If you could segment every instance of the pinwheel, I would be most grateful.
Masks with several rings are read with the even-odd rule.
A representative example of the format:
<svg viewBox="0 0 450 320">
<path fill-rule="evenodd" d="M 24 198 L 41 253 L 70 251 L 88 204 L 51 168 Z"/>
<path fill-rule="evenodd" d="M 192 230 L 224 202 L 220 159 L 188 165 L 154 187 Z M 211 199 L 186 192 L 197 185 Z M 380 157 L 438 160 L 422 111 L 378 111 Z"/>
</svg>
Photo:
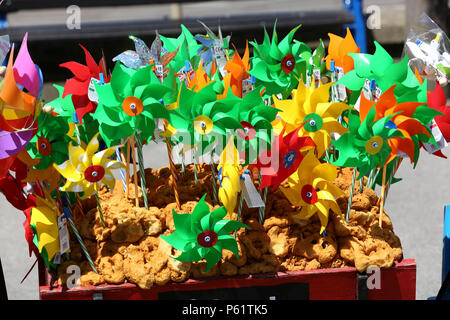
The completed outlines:
<svg viewBox="0 0 450 320">
<path fill-rule="evenodd" d="M 223 38 L 220 26 L 218 28 L 218 33 L 217 37 L 202 21 L 197 21 L 202 24 L 206 31 L 206 35 L 198 34 L 193 38 L 202 44 L 202 46 L 197 52 L 207 67 L 208 72 L 212 64 L 212 62 L 216 61 L 218 68 L 224 76 L 223 69 L 227 61 L 229 56 L 233 54 L 229 50 L 229 44 L 230 36 Z"/>
<path fill-rule="evenodd" d="M 259 169 L 262 179 L 259 188 L 260 190 L 271 185 L 273 191 L 287 178 L 296 171 L 303 158 L 303 152 L 315 147 L 313 140 L 309 137 L 299 137 L 298 133 L 301 127 L 297 127 L 299 128 L 284 136 L 285 129 L 283 129 L 279 136 L 275 136 L 270 151 L 263 151 L 258 158 L 257 162 L 254 166 Z"/>
<path fill-rule="evenodd" d="M 335 102 L 329 103 L 329 91 L 332 83 L 322 85 L 315 90 L 315 86 L 306 87 L 302 80 L 298 84 L 297 90 L 293 90 L 292 94 L 293 98 L 285 100 L 279 100 L 274 96 L 274 103 L 275 107 L 281 110 L 279 114 L 281 118 L 274 121 L 274 127 L 280 130 L 286 126 L 286 132 L 290 133 L 303 124 L 299 132 L 300 136 L 309 136 L 314 142 L 317 148 L 317 155 L 320 159 L 330 145 L 330 133 L 335 132 L 341 135 L 349 130 L 345 128 L 337 121 L 343 111 L 349 109 L 349 106 L 343 103 Z"/>
<path fill-rule="evenodd" d="M 239 152 L 244 152 L 244 155 L 241 155 L 241 159 L 244 159 L 244 164 L 249 164 L 254 162 L 263 150 L 270 150 L 271 143 L 272 129 L 271 121 L 274 121 L 279 110 L 273 107 L 265 105 L 260 95 L 260 88 L 257 88 L 246 95 L 242 100 L 238 102 L 237 106 L 239 110 L 239 118 L 242 129 L 237 129 L 237 144 Z"/>
<path fill-rule="evenodd" d="M 321 78 L 325 76 L 327 71 L 326 64 L 324 59 L 325 55 L 325 47 L 321 38 L 319 41 L 319 46 L 314 50 L 311 55 L 311 52 L 306 50 L 301 53 L 301 57 L 307 62 L 307 76 L 306 80 L 308 84 L 312 76 L 314 76 L 316 88 L 320 83 Z"/>
<path fill-rule="evenodd" d="M 349 132 L 345 133 L 337 140 L 332 142 L 338 152 L 338 158 L 333 160 L 332 163 L 338 166 L 345 167 L 357 167 L 359 172 L 359 179 L 373 169 L 384 165 L 388 159 L 392 151 L 387 141 L 389 139 L 402 136 L 402 133 L 388 124 L 393 115 L 387 116 L 377 121 L 374 121 L 376 114 L 375 108 L 371 108 L 365 118 L 353 111 L 348 113 Z"/>
<path fill-rule="evenodd" d="M 40 160 L 35 169 L 43 170 L 47 169 L 52 163 L 60 164 L 68 159 L 67 147 L 68 143 L 72 141 L 70 137 L 66 135 L 69 129 L 67 122 L 62 118 L 56 117 L 50 113 L 41 112 L 38 118 L 37 117 L 38 129 L 36 135 L 32 138 L 26 148 L 32 158 Z"/>
<path fill-rule="evenodd" d="M 174 260 L 185 261 L 197 261 L 205 259 L 207 263 L 205 272 L 209 270 L 221 260 L 223 249 L 231 251 L 239 258 L 238 247 L 235 239 L 229 233 L 240 228 L 248 228 L 246 225 L 239 221 L 223 219 L 227 213 L 226 207 L 219 207 L 211 212 L 205 201 L 206 193 L 200 200 L 194 209 L 192 213 L 178 214 L 173 209 L 173 218 L 175 227 L 175 231 L 171 234 L 167 236 L 161 236 L 162 239 L 166 241 L 176 249 L 183 253 Z"/>
<path fill-rule="evenodd" d="M 55 266 L 52 262 L 57 252 L 60 252 L 59 234 L 57 218 L 59 214 L 59 210 L 50 195 L 45 191 L 45 197 L 36 196 L 36 205 L 31 211 L 30 226 L 35 235 L 33 242 L 39 250 L 40 253 L 47 267 Z"/>
<path fill-rule="evenodd" d="M 110 146 L 121 139 L 131 136 L 140 131 L 140 135 L 143 140 L 147 140 L 154 135 L 155 123 L 155 118 L 168 118 L 166 108 L 158 101 L 163 98 L 165 94 L 171 91 L 171 88 L 161 84 L 151 70 L 151 66 L 142 67 L 137 71 L 130 69 L 117 62 L 112 74 L 110 83 L 102 85 L 96 84 L 96 89 L 99 99 L 99 103 L 93 116 L 99 123 L 99 130 L 104 141 Z"/>
<path fill-rule="evenodd" d="M 302 209 L 293 217 L 305 220 L 317 214 L 321 224 L 320 234 L 323 233 L 328 223 L 328 218 L 330 209 L 337 214 L 342 214 L 338 205 L 335 199 L 345 194 L 342 190 L 332 183 L 337 177 L 337 169 L 334 165 L 326 163 L 322 163 L 314 156 L 313 152 L 308 152 L 300 164 L 297 171 L 292 174 L 287 180 L 289 187 L 279 187 L 291 204 Z"/>
<path fill-rule="evenodd" d="M 226 209 L 229 214 L 233 213 L 236 206 L 237 199 L 238 193 L 240 189 L 240 178 L 239 155 L 233 141 L 233 139 L 229 139 L 227 146 L 223 151 L 220 158 L 220 163 L 218 167 L 218 174 L 219 186 L 220 184 L 218 195 L 220 202 L 224 205 Z"/>
<path fill-rule="evenodd" d="M 436 83 L 436 87 L 432 92 L 428 93 L 428 107 L 434 109 L 442 114 L 435 116 L 434 120 L 446 141 L 450 143 L 450 106 L 446 106 L 446 97 L 443 89 L 439 83 Z"/>
<path fill-rule="evenodd" d="M 249 42 L 254 48 L 254 56 L 251 60 L 253 68 L 248 72 L 256 78 L 256 86 L 262 85 L 267 88 L 264 94 L 266 98 L 276 94 L 282 94 L 283 98 L 287 98 L 291 92 L 298 84 L 300 78 L 306 79 L 306 61 L 300 55 L 305 51 L 312 51 L 302 42 L 296 41 L 292 42 L 294 34 L 300 25 L 289 32 L 283 40 L 278 43 L 278 38 L 275 25 L 274 28 L 272 40 L 269 40 L 269 35 L 265 29 L 264 41 L 261 45 L 254 42 Z"/>
<path fill-rule="evenodd" d="M 419 155 L 419 140 L 426 143 L 430 142 L 430 138 L 434 141 L 428 129 L 425 125 L 429 123 L 438 113 L 431 109 L 424 106 L 419 102 L 405 102 L 398 104 L 394 94 L 395 84 L 382 94 L 377 102 L 368 100 L 361 94 L 360 111 L 361 118 L 365 118 L 372 108 L 375 108 L 375 115 L 374 122 L 387 116 L 391 116 L 387 125 L 392 128 L 398 130 L 402 133 L 402 137 L 394 137 L 387 140 L 387 142 L 392 151 L 386 162 L 388 163 L 393 160 L 396 156 L 403 155 L 407 155 L 412 163 L 416 166 Z"/>
<path fill-rule="evenodd" d="M 330 40 L 328 48 L 328 54 L 325 58 L 326 62 L 326 66 L 328 70 L 331 70 L 331 61 L 334 61 L 336 67 L 342 68 L 344 74 L 354 69 L 354 63 L 352 57 L 348 54 L 355 53 L 360 53 L 360 49 L 355 42 L 353 37 L 348 27 L 347 26 L 345 39 L 332 33 L 328 33 Z"/>
<path fill-rule="evenodd" d="M 160 39 L 161 39 L 163 43 L 165 48 L 169 51 L 174 51 L 179 48 L 178 52 L 173 58 L 171 62 L 169 62 L 168 67 L 172 70 L 179 74 L 183 72 L 188 72 L 190 68 L 197 67 L 200 61 L 201 57 L 196 53 L 201 49 L 202 45 L 197 43 L 194 37 L 186 27 L 181 23 L 181 29 L 182 31 L 178 38 L 170 38 L 160 35 Z"/>
<path fill-rule="evenodd" d="M 243 57 L 241 58 L 236 49 L 232 59 L 227 62 L 224 68 L 228 73 L 224 78 L 224 81 L 228 82 L 234 95 L 238 97 L 243 97 L 243 81 L 251 76 L 248 72 L 250 69 L 249 56 L 248 43 L 247 41 L 245 51 Z"/>
<path fill-rule="evenodd" d="M 102 186 L 106 186 L 112 190 L 115 184 L 114 170 L 124 169 L 124 163 L 109 159 L 114 154 L 116 149 L 120 146 L 110 148 L 97 152 L 99 145 L 98 134 L 88 143 L 86 150 L 79 146 L 73 146 L 71 142 L 69 145 L 69 159 L 60 165 L 54 164 L 54 166 L 63 177 L 67 179 L 66 183 L 61 189 L 62 191 L 79 192 L 85 192 L 82 198 L 86 198 L 99 191 Z"/>
<path fill-rule="evenodd" d="M 13 132 L 22 130 L 21 136 L 23 132 L 33 130 L 37 101 L 37 97 L 25 92 L 20 89 L 26 86 L 31 89 L 37 87 L 39 91 L 39 79 L 33 78 L 33 73 L 37 68 L 32 61 L 26 48 L 26 36 L 16 60 L 22 61 L 24 65 L 13 65 L 14 45 L 12 46 L 9 59 L 0 93 L 0 130 L 4 131 Z M 16 82 L 15 74 L 18 74 L 18 77 L 23 76 L 22 83 Z M 2 136 L 6 135 L 2 132 Z"/>
<path fill-rule="evenodd" d="M 169 110 L 169 123 L 178 130 L 172 138 L 189 146 L 199 146 L 197 156 L 201 155 L 209 145 L 220 140 L 222 143 L 227 131 L 242 128 L 237 120 L 239 115 L 236 105 L 238 98 L 229 93 L 226 99 L 217 101 L 215 92 L 213 86 L 213 82 L 197 92 L 190 90 L 183 84 L 181 86 L 176 109 Z"/>
<path fill-rule="evenodd" d="M 104 83 L 108 83 L 111 77 L 107 75 L 106 64 L 104 57 L 97 64 L 87 49 L 80 44 L 80 47 L 84 50 L 86 65 L 83 65 L 74 61 L 70 61 L 65 63 L 60 64 L 60 67 L 68 68 L 75 76 L 65 82 L 62 98 L 64 98 L 70 94 L 76 114 L 80 122 L 82 122 L 85 114 L 94 112 L 97 104 L 94 97 L 90 96 L 89 90 L 93 90 L 93 83 L 100 81 Z"/>
<path fill-rule="evenodd" d="M 397 84 L 394 93 L 399 103 L 403 102 L 412 101 L 426 102 L 426 81 L 421 85 L 408 65 L 408 57 L 406 56 L 398 63 L 394 63 L 394 60 L 379 43 L 374 41 L 376 49 L 374 54 L 349 54 L 353 59 L 355 69 L 347 72 L 336 84 L 343 84 L 346 88 L 359 94 L 363 88 L 366 79 L 374 79 L 379 89 L 383 92 L 390 88 L 392 85 Z M 349 103 L 353 104 L 354 100 Z"/>
<path fill-rule="evenodd" d="M 166 67 L 177 53 L 178 49 L 172 52 L 168 52 L 165 48 L 163 48 L 159 34 L 156 31 L 156 36 L 151 46 L 150 50 L 143 40 L 131 35 L 128 37 L 134 42 L 136 51 L 129 50 L 124 52 L 113 58 L 113 61 L 119 61 L 127 67 L 136 70 L 154 63 L 156 70 L 156 74 L 160 77 L 165 77 L 170 70 Z"/>
</svg>

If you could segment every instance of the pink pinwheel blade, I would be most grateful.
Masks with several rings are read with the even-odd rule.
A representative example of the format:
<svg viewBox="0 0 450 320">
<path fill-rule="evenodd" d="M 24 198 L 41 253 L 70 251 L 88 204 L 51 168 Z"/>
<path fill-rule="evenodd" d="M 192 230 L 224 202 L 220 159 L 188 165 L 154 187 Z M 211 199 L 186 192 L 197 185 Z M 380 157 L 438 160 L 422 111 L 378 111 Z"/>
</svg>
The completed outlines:
<svg viewBox="0 0 450 320">
<path fill-rule="evenodd" d="M 0 130 L 0 159 L 4 159 L 14 155 L 21 151 L 32 138 L 34 135 L 36 130 L 30 130 L 15 132 L 11 132 Z"/>
<path fill-rule="evenodd" d="M 20 49 L 13 66 L 14 72 L 14 76 L 17 83 L 25 87 L 30 93 L 33 97 L 38 97 L 39 93 L 39 87 L 40 81 L 38 71 L 34 63 L 29 54 L 27 46 L 27 41 L 28 33 L 26 33 L 23 39 Z"/>
</svg>

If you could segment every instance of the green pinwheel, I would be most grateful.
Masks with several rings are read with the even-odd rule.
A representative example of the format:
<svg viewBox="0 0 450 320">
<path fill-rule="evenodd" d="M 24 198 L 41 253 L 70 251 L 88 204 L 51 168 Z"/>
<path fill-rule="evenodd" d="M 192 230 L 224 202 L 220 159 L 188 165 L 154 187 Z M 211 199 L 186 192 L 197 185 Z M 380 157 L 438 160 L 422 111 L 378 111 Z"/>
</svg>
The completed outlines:
<svg viewBox="0 0 450 320">
<path fill-rule="evenodd" d="M 26 148 L 32 159 L 40 159 L 39 163 L 35 166 L 36 169 L 43 170 L 47 169 L 52 163 L 60 164 L 68 159 L 68 155 L 67 146 L 71 139 L 67 134 L 69 130 L 69 126 L 65 119 L 60 117 L 57 117 L 50 113 L 41 112 L 37 119 L 38 123 L 38 130 L 36 134 L 27 145 Z"/>
<path fill-rule="evenodd" d="M 96 90 L 99 98 L 99 102 L 96 111 L 93 116 L 99 123 L 99 130 L 104 141 L 110 146 L 118 142 L 119 140 L 133 135 L 140 131 L 141 138 L 146 140 L 153 136 L 155 127 L 155 118 L 168 118 L 166 107 L 159 101 L 167 94 L 172 93 L 172 87 L 162 84 L 152 71 L 152 65 L 141 68 L 136 71 L 117 62 L 113 71 L 110 82 L 102 85 L 96 83 Z"/>
<path fill-rule="evenodd" d="M 177 130 L 172 137 L 175 141 L 180 142 L 188 146 L 198 146 L 198 150 L 196 156 L 201 156 L 208 146 L 226 137 L 227 130 L 233 130 L 242 128 L 238 121 L 238 109 L 236 103 L 240 100 L 232 94 L 230 89 L 226 99 L 216 100 L 217 96 L 214 90 L 214 81 L 197 92 L 188 89 L 183 83 L 181 86 L 177 102 L 174 109 L 168 111 L 168 118 L 171 125 Z"/>
<path fill-rule="evenodd" d="M 307 65 L 307 72 L 309 77 L 314 75 L 317 81 L 328 73 L 326 66 L 325 57 L 325 47 L 322 39 L 319 39 L 319 45 L 311 55 L 311 51 L 307 50 L 303 51 L 300 55 L 306 61 Z"/>
<path fill-rule="evenodd" d="M 202 45 L 197 43 L 194 37 L 186 27 L 182 23 L 181 26 L 182 31 L 178 38 L 170 38 L 159 35 L 163 43 L 165 48 L 169 51 L 174 51 L 179 48 L 177 53 L 172 60 L 168 65 L 170 69 L 178 73 L 182 72 L 182 69 L 186 67 L 186 64 L 190 64 L 190 67 L 197 67 L 200 61 L 200 56 L 196 53 L 201 49 Z M 185 69 L 184 69 L 184 71 L 190 71 Z"/>
<path fill-rule="evenodd" d="M 173 218 L 175 227 L 175 231 L 169 236 L 161 236 L 162 239 L 166 241 L 176 249 L 182 252 L 175 260 L 192 262 L 206 259 L 207 264 L 205 272 L 209 270 L 221 260 L 223 249 L 232 251 L 239 259 L 237 242 L 229 233 L 241 228 L 249 228 L 245 224 L 239 221 L 223 219 L 227 213 L 226 208 L 222 206 L 216 209 L 211 212 L 205 201 L 206 193 L 198 203 L 191 214 L 187 213 L 179 214 L 173 210 Z"/>
<path fill-rule="evenodd" d="M 390 120 L 395 114 L 384 117 L 377 121 L 374 121 L 376 112 L 373 107 L 364 119 L 360 119 L 360 115 L 354 111 L 348 112 L 349 132 L 345 133 L 336 141 L 332 141 L 338 153 L 338 159 L 332 159 L 332 163 L 338 166 L 345 167 L 357 167 L 359 172 L 359 179 L 377 167 L 384 165 L 391 153 L 391 149 L 387 141 L 388 139 L 402 136 L 402 133 L 389 125 Z"/>
<path fill-rule="evenodd" d="M 274 121 L 279 110 L 273 107 L 265 105 L 260 95 L 261 87 L 253 90 L 245 96 L 237 105 L 239 112 L 239 119 L 243 129 L 238 130 L 237 142 L 238 150 L 241 152 L 245 151 L 245 165 L 255 162 L 258 156 L 262 151 L 271 149 L 271 140 L 272 126 L 271 122 Z"/>
<path fill-rule="evenodd" d="M 337 83 L 345 85 L 347 89 L 357 93 L 359 95 L 364 86 L 366 79 L 374 79 L 378 87 L 383 92 L 387 90 L 393 85 L 397 85 L 394 93 L 398 102 L 415 101 L 426 102 L 426 91 L 427 85 L 425 80 L 422 86 L 408 65 L 408 56 L 406 55 L 399 63 L 395 63 L 393 58 L 389 54 L 379 43 L 374 41 L 376 49 L 374 54 L 350 53 L 349 56 L 353 57 L 354 65 L 354 69 L 346 73 Z M 356 101 L 349 101 L 352 106 Z M 353 95 L 355 100 L 357 96 Z"/>
<path fill-rule="evenodd" d="M 261 45 L 254 42 L 249 42 L 254 48 L 254 56 L 251 60 L 252 64 L 252 69 L 248 72 L 256 78 L 256 86 L 261 85 L 267 88 L 264 94 L 264 98 L 270 97 L 275 94 L 282 94 L 283 98 L 287 98 L 292 90 L 297 87 L 299 79 L 306 79 L 306 71 L 307 61 L 301 57 L 301 54 L 305 55 L 305 51 L 311 53 L 311 49 L 304 43 L 293 39 L 294 34 L 300 25 L 291 30 L 285 38 L 278 43 L 278 38 L 275 24 L 272 39 L 271 41 L 266 30 L 264 30 L 264 40 Z"/>
</svg>

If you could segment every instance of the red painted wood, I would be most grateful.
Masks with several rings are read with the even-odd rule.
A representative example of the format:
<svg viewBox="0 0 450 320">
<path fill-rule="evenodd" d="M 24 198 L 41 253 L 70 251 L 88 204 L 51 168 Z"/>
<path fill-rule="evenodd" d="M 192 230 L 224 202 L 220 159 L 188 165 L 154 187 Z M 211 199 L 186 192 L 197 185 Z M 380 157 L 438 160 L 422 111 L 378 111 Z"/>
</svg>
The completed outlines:
<svg viewBox="0 0 450 320">
<path fill-rule="evenodd" d="M 49 285 L 48 274 L 45 278 L 40 275 L 40 298 L 54 300 L 75 300 L 92 299 L 94 293 L 103 293 L 103 299 L 135 300 L 148 299 L 158 299 L 158 292 L 163 292 L 176 290 L 181 291 L 200 290 L 218 288 L 276 285 L 291 282 L 309 282 L 311 300 L 336 300 L 352 300 L 356 299 L 357 275 L 356 269 L 350 267 L 337 269 L 323 269 L 307 271 L 300 271 L 281 273 L 244 276 L 210 278 L 206 280 L 197 280 L 191 279 L 181 283 L 171 282 L 163 286 L 155 286 L 148 290 L 143 290 L 130 283 L 118 285 L 108 285 L 77 287 L 69 290 L 60 286 L 50 289 Z M 407 259 L 388 269 L 381 269 L 381 288 L 369 290 L 369 299 L 374 300 L 378 299 L 411 300 L 415 299 L 416 279 L 416 265 L 414 259 Z M 40 263 L 39 267 L 41 271 L 44 266 Z"/>
</svg>

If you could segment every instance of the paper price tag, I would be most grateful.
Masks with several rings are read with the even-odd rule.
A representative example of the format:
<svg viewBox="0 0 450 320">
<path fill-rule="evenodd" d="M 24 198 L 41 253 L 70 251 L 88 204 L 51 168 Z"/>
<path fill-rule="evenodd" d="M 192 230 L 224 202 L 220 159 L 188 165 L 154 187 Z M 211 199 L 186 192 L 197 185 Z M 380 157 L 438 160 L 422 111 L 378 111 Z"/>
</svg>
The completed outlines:
<svg viewBox="0 0 450 320">
<path fill-rule="evenodd" d="M 244 198 L 247 204 L 248 208 L 254 208 L 265 207 L 265 205 L 261 197 L 261 196 L 254 185 L 252 180 L 249 174 L 243 174 L 243 179 L 240 179 L 240 186 L 244 196 Z"/>
<path fill-rule="evenodd" d="M 10 40 L 8 35 L 2 35 L 4 36 L 0 36 L 0 62 L 1 64 L 4 60 L 10 48 Z"/>
<path fill-rule="evenodd" d="M 163 120 L 161 118 L 157 118 L 153 121 L 155 121 L 155 125 L 154 136 L 155 142 L 159 143 L 160 142 L 164 140 L 164 138 L 159 134 L 165 131 Z"/>
<path fill-rule="evenodd" d="M 158 78 L 163 77 L 164 71 L 164 67 L 160 64 L 156 64 L 155 67 L 155 73 Z"/>
<path fill-rule="evenodd" d="M 446 147 L 447 147 L 448 144 L 438 126 L 434 120 L 432 120 L 432 121 L 427 127 L 431 129 L 431 132 L 437 144 L 438 148 L 433 144 L 431 143 L 424 143 L 424 146 L 428 153 L 433 153 Z"/>
<path fill-rule="evenodd" d="M 61 264 L 61 253 L 59 252 L 57 252 L 54 257 L 53 262 L 55 264 Z"/>
<path fill-rule="evenodd" d="M 66 252 L 70 249 L 70 245 L 69 241 L 67 225 L 67 219 L 63 216 L 59 216 L 58 219 L 59 241 L 60 239 L 60 253 L 62 254 Z"/>
<path fill-rule="evenodd" d="M 248 79 L 246 79 L 242 81 L 242 87 L 243 91 L 242 93 L 243 97 L 254 89 L 253 83 L 249 82 Z"/>
<path fill-rule="evenodd" d="M 316 88 L 319 87 L 321 78 L 321 74 L 320 69 L 313 69 L 314 78 L 315 82 L 315 86 Z"/>
<path fill-rule="evenodd" d="M 98 85 L 101 81 L 97 79 L 91 77 L 88 89 L 88 97 L 90 101 L 98 103 L 98 95 L 96 91 L 95 84 L 97 83 Z"/>
</svg>

